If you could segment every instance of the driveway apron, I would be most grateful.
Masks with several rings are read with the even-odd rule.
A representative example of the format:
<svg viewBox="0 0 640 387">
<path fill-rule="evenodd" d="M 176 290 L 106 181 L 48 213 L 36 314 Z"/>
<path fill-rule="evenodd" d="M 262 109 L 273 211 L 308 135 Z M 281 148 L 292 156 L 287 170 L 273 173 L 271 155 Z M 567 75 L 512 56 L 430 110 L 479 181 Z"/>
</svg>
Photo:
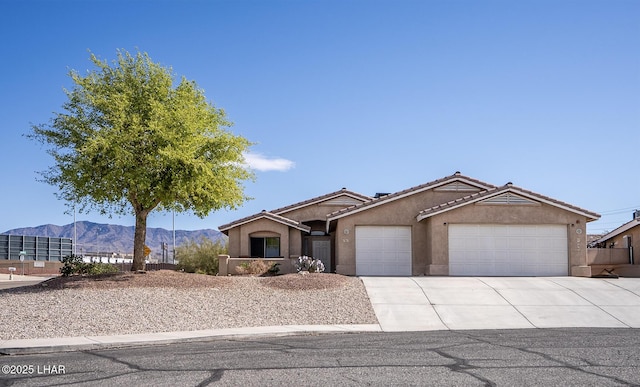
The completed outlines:
<svg viewBox="0 0 640 387">
<path fill-rule="evenodd" d="M 640 328 L 640 278 L 601 279 L 569 277 L 362 277 L 382 331 L 399 331 L 540 328 L 591 327 Z"/>
</svg>

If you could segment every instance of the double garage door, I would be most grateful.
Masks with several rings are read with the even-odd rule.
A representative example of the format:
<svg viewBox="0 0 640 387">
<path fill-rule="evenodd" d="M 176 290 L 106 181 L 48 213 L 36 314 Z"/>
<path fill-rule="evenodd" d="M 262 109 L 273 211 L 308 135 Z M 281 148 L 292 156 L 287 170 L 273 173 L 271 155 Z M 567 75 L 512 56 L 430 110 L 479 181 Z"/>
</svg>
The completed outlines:
<svg viewBox="0 0 640 387">
<path fill-rule="evenodd" d="M 568 274 L 568 253 L 567 230 L 565 225 L 519 225 L 451 224 L 449 228 L 449 274 L 453 276 L 564 276 Z"/>
<path fill-rule="evenodd" d="M 449 274 L 453 276 L 564 276 L 568 274 L 568 250 L 566 225 L 497 225 L 475 224 L 449 224 Z M 356 226 L 356 275 L 408 276 L 412 273 L 411 228 L 402 226 Z"/>
</svg>

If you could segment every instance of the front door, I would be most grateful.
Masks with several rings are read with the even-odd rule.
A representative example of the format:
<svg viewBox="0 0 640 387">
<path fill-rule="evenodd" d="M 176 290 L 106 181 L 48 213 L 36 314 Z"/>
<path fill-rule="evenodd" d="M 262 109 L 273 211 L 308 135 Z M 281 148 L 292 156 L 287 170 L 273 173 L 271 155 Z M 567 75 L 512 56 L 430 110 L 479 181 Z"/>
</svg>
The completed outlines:
<svg viewBox="0 0 640 387">
<path fill-rule="evenodd" d="M 332 272 L 331 261 L 331 244 L 330 240 L 325 239 L 317 240 L 311 239 L 312 250 L 312 258 L 318 259 L 322 261 L 325 267 L 325 272 L 329 273 Z"/>
</svg>

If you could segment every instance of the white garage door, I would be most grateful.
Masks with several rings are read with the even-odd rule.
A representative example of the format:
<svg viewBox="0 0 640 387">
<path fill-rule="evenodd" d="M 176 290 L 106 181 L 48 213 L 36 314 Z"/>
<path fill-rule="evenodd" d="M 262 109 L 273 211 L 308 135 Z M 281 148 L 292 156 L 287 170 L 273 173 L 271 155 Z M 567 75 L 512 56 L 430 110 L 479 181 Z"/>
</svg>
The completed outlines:
<svg viewBox="0 0 640 387">
<path fill-rule="evenodd" d="M 567 231 L 566 226 L 562 225 L 479 225 L 475 224 L 463 225 L 451 224 L 449 228 L 449 275 L 460 276 L 562 276 L 568 275 L 568 254 Z"/>
<path fill-rule="evenodd" d="M 402 226 L 356 226 L 355 230 L 356 234 L 356 275 L 369 275 L 408 276 L 412 274 L 411 233 L 411 228 Z"/>
</svg>

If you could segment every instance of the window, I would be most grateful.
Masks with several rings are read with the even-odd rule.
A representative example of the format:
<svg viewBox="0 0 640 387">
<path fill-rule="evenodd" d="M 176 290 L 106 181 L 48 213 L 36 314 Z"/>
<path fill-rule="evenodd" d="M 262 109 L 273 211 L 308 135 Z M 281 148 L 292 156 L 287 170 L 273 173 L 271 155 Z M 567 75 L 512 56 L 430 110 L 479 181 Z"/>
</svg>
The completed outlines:
<svg viewBox="0 0 640 387">
<path fill-rule="evenodd" d="M 253 257 L 271 258 L 276 257 L 280 257 L 280 237 L 251 237 L 250 240 L 251 246 L 250 244 L 251 250 L 250 255 Z"/>
</svg>

